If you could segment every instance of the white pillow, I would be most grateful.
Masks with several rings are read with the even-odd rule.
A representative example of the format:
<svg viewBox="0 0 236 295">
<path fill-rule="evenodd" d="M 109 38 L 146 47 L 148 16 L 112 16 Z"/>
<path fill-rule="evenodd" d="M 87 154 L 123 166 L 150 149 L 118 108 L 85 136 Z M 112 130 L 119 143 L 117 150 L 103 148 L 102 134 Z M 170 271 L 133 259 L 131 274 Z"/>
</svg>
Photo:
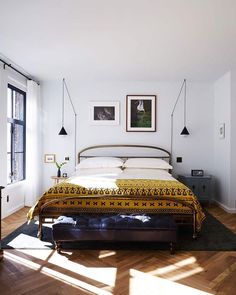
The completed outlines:
<svg viewBox="0 0 236 295">
<path fill-rule="evenodd" d="M 156 158 L 131 158 L 127 159 L 123 166 L 123 167 L 128 168 L 144 168 L 167 169 L 171 169 L 173 168 L 169 163 L 164 160 Z"/>
<path fill-rule="evenodd" d="M 81 161 L 76 167 L 76 169 L 83 168 L 109 168 L 122 167 L 122 166 L 124 162 L 122 159 L 114 157 L 91 157 L 93 158 L 88 158 Z"/>
</svg>

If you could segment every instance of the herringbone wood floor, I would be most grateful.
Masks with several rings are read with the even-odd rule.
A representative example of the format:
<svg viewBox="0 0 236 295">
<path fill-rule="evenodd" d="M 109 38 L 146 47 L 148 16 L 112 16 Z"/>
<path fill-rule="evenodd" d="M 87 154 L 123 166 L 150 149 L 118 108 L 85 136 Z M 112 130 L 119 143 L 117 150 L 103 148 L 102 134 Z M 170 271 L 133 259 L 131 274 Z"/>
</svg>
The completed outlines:
<svg viewBox="0 0 236 295">
<path fill-rule="evenodd" d="M 236 270 L 236 252 L 220 252 L 206 251 L 178 252 L 174 255 L 170 255 L 168 251 L 131 251 L 125 250 L 113 251 L 109 250 L 98 251 L 78 250 L 71 252 L 67 251 L 60 255 L 52 250 L 5 250 L 4 259 L 0 266 L 0 294 L 29 294 L 33 295 L 42 294 L 82 294 L 138 294 L 142 295 L 163 294 L 228 294 L 235 294 Z M 24 208 L 18 212 L 4 219 L 2 224 L 3 236 L 8 234 L 24 222 L 28 208 Z M 236 234 L 236 214 L 228 214 L 218 207 L 213 206 L 208 210 Z"/>
</svg>

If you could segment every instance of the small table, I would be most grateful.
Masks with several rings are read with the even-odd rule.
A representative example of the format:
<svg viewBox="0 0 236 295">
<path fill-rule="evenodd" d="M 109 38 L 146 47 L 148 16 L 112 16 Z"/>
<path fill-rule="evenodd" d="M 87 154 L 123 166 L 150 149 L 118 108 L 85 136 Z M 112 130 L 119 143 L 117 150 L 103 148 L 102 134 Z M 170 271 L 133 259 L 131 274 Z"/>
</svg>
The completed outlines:
<svg viewBox="0 0 236 295">
<path fill-rule="evenodd" d="M 213 184 L 212 177 L 211 175 L 198 176 L 184 175 L 179 175 L 178 180 L 179 180 L 185 184 L 186 186 L 190 188 L 197 197 L 200 202 L 204 202 L 207 201 L 209 205 L 210 204 L 212 200 L 212 189 Z"/>
<path fill-rule="evenodd" d="M 61 177 L 55 176 L 51 176 L 51 179 L 55 180 L 54 181 L 54 185 L 55 185 L 69 178 L 67 177 Z"/>
</svg>

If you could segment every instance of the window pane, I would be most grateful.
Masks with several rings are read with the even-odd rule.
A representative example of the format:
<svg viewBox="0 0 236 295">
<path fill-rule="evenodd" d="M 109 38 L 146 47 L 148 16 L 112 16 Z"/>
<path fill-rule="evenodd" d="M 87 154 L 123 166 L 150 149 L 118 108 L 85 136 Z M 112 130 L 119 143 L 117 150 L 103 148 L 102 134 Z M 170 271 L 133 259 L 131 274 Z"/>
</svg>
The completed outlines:
<svg viewBox="0 0 236 295">
<path fill-rule="evenodd" d="M 11 182 L 11 154 L 7 154 L 7 184 L 10 184 Z"/>
<path fill-rule="evenodd" d="M 17 152 L 23 152 L 24 148 L 24 127 L 21 125 L 15 124 L 14 131 L 13 130 L 14 142 L 14 151 Z"/>
<path fill-rule="evenodd" d="M 8 94 L 7 103 L 7 116 L 8 118 L 12 118 L 12 91 L 9 87 L 8 89 L 8 93 L 7 96 Z"/>
<path fill-rule="evenodd" d="M 11 152 L 11 123 L 7 123 L 7 151 L 8 153 Z"/>
<path fill-rule="evenodd" d="M 15 91 L 13 91 L 13 109 L 14 113 L 13 115 L 14 119 L 23 120 L 24 120 L 24 96 L 22 94 Z"/>
<path fill-rule="evenodd" d="M 15 159 L 13 163 L 13 174 L 14 182 L 19 181 L 24 179 L 24 172 L 23 174 L 24 168 L 23 170 L 24 166 L 24 164 L 23 166 L 24 160 L 23 153 L 15 153 Z"/>
<path fill-rule="evenodd" d="M 8 102 L 7 109 L 8 120 L 7 127 L 7 182 L 10 183 L 16 182 L 24 179 L 25 163 L 25 102 L 26 94 L 20 90 L 9 84 L 8 85 L 8 89 L 7 98 Z"/>
</svg>

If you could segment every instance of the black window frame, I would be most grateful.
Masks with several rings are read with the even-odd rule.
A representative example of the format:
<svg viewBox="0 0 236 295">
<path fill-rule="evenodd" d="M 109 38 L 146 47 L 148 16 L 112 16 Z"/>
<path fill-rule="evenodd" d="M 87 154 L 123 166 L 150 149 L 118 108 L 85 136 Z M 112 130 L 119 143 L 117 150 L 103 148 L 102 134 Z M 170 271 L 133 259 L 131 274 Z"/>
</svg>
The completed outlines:
<svg viewBox="0 0 236 295">
<path fill-rule="evenodd" d="M 11 89 L 11 117 L 10 119 L 7 115 L 7 123 L 11 124 L 10 134 L 11 138 L 11 152 L 7 152 L 7 154 L 11 154 L 11 172 L 10 170 L 11 178 L 11 182 L 6 183 L 9 185 L 25 180 L 26 176 L 26 92 L 16 87 L 11 84 L 8 84 L 8 89 Z M 21 120 L 13 118 L 14 105 L 13 102 L 14 100 L 13 95 L 14 91 L 19 93 L 24 96 L 23 97 L 23 120 Z M 23 152 L 15 152 L 14 147 L 14 129 L 16 125 L 19 125 L 23 126 Z M 15 154 L 18 153 L 23 153 L 23 170 L 22 172 L 23 178 L 18 180 L 14 180 L 14 168 Z M 8 96 L 7 99 L 8 101 Z M 9 107 L 8 105 L 7 108 Z"/>
</svg>

